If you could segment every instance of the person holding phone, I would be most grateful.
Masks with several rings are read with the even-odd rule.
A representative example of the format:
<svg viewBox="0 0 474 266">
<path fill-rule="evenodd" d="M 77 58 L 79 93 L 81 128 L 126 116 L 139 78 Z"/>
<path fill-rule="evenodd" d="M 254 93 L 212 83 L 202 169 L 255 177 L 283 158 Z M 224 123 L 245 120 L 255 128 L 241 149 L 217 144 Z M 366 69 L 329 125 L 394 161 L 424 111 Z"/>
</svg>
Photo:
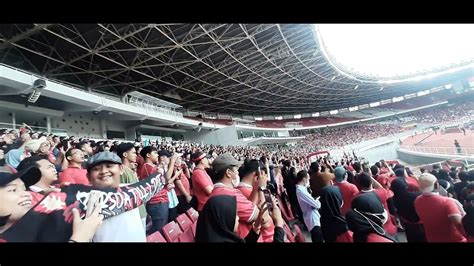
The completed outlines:
<svg viewBox="0 0 474 266">
<path fill-rule="evenodd" d="M 319 198 L 315 199 L 312 197 L 308 191 L 309 185 L 309 175 L 306 170 L 302 170 L 298 172 L 296 179 L 296 191 L 298 202 L 303 214 L 304 223 L 308 230 L 311 234 L 311 238 L 313 243 L 323 243 L 323 237 L 321 229 L 320 216 L 319 211 L 318 211 L 321 207 L 321 203 L 319 202 Z"/>
<path fill-rule="evenodd" d="M 210 197 L 221 195 L 235 196 L 237 199 L 237 212 L 240 220 L 239 227 L 239 235 L 243 238 L 248 234 L 252 227 L 253 222 L 256 220 L 261 210 L 257 207 L 262 205 L 265 201 L 264 191 L 266 190 L 266 179 L 260 178 L 258 180 L 258 198 L 257 203 L 254 203 L 248 199 L 236 188 L 240 182 L 240 179 L 238 169 L 241 163 L 235 159 L 230 153 L 225 153 L 219 156 L 212 162 L 212 178 L 216 181 Z M 264 224 L 271 220 L 268 215 L 264 215 L 262 226 L 269 226 Z"/>
</svg>

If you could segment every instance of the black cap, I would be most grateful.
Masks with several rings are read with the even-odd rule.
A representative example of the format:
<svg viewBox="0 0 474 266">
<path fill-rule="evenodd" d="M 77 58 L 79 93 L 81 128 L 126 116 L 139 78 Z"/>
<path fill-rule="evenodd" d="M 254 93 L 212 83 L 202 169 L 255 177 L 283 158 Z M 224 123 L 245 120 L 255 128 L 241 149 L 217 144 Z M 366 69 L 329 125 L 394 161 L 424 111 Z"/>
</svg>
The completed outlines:
<svg viewBox="0 0 474 266">
<path fill-rule="evenodd" d="M 37 183 L 40 179 L 42 175 L 40 170 L 39 168 L 35 166 L 31 166 L 17 173 L 13 174 L 12 173 L 0 172 L 0 187 L 2 187 L 6 185 L 16 179 L 20 178 L 25 184 L 27 188 Z"/>
<path fill-rule="evenodd" d="M 159 156 L 162 156 L 171 157 L 172 155 L 169 151 L 165 150 L 160 150 L 158 153 Z"/>
</svg>

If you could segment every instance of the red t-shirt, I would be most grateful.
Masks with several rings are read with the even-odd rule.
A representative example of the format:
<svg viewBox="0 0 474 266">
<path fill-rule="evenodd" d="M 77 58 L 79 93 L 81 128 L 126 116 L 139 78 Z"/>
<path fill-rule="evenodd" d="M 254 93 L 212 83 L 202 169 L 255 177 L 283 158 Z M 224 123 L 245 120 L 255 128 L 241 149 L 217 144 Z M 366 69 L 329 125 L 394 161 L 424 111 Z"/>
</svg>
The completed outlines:
<svg viewBox="0 0 474 266">
<path fill-rule="evenodd" d="M 411 192 L 414 192 L 419 191 L 419 186 L 417 181 L 415 177 L 409 176 L 407 176 L 406 179 L 408 186 L 407 190 Z"/>
<path fill-rule="evenodd" d="M 32 201 L 31 205 L 33 206 L 35 205 L 44 198 L 46 194 L 43 189 L 34 185 L 29 187 L 30 193 L 32 197 Z M 55 188 L 54 186 L 50 186 L 50 188 Z"/>
<path fill-rule="evenodd" d="M 190 184 L 188 179 L 184 173 L 181 173 L 180 178 L 180 180 L 184 188 L 189 195 L 190 193 Z M 176 195 L 178 196 L 183 195 L 183 194 L 180 189 L 175 188 Z"/>
<path fill-rule="evenodd" d="M 382 243 L 392 243 L 394 242 L 390 240 L 375 233 L 369 233 L 367 236 L 367 243 L 371 242 Z"/>
<path fill-rule="evenodd" d="M 333 185 L 338 186 L 340 190 L 343 198 L 343 206 L 341 207 L 341 211 L 342 215 L 344 215 L 349 211 L 351 207 L 351 203 L 353 199 L 359 192 L 358 188 L 353 184 L 350 183 L 346 181 L 342 181 L 344 182 L 337 182 Z"/>
<path fill-rule="evenodd" d="M 387 215 L 389 215 L 389 211 L 387 201 L 390 197 L 393 197 L 393 192 L 389 190 L 387 190 L 383 188 L 378 188 L 380 189 L 375 189 L 373 190 L 377 195 L 381 201 L 383 205 L 385 210 L 387 211 Z M 389 218 L 385 224 L 384 225 L 384 229 L 391 235 L 395 235 L 397 232 L 397 228 L 395 224 L 393 223 L 392 219 Z"/>
<path fill-rule="evenodd" d="M 205 170 L 199 168 L 195 168 L 193 172 L 192 178 L 193 186 L 193 193 L 196 197 L 198 204 L 198 211 L 201 211 L 203 207 L 207 201 L 209 197 L 206 193 L 205 188 L 209 186 L 213 186 L 213 183 L 211 179 Z"/>
<path fill-rule="evenodd" d="M 143 157 L 142 159 L 141 155 L 137 154 L 136 162 L 139 166 L 140 167 L 145 163 Z"/>
<path fill-rule="evenodd" d="M 379 174 L 381 175 L 377 175 L 375 179 L 376 179 L 376 181 L 380 183 L 382 186 L 383 187 L 386 189 L 390 188 L 390 179 L 388 175 L 384 174 Z"/>
<path fill-rule="evenodd" d="M 236 188 L 241 191 L 241 192 L 248 200 L 252 200 L 250 198 L 253 188 L 252 186 L 245 183 L 241 182 Z"/>
<path fill-rule="evenodd" d="M 156 165 L 148 163 L 144 163 L 140 169 L 139 168 L 138 176 L 140 180 L 144 179 L 148 177 L 152 174 L 159 171 L 160 170 Z M 148 202 L 150 204 L 162 203 L 166 203 L 169 202 L 168 197 L 168 191 L 165 185 L 162 190 L 158 193 L 153 196 Z M 164 185 L 166 182 L 164 176 L 162 175 L 161 181 L 162 181 Z"/>
<path fill-rule="evenodd" d="M 257 210 L 258 210 L 257 206 L 250 201 L 237 189 L 233 188 L 221 183 L 216 183 L 210 197 L 220 195 L 224 195 L 235 196 L 237 200 L 237 214 L 239 218 L 239 236 L 244 239 L 248 234 L 252 228 L 251 224 L 257 217 Z"/>
<path fill-rule="evenodd" d="M 380 167 L 380 172 L 381 176 L 382 174 L 386 174 L 390 172 L 388 168 L 384 167 L 383 167 L 381 169 Z"/>
<path fill-rule="evenodd" d="M 353 241 L 353 232 L 349 230 L 337 236 L 335 242 L 338 243 L 352 243 Z"/>
<path fill-rule="evenodd" d="M 68 168 L 63 171 L 59 174 L 59 182 L 61 185 L 80 184 L 86 185 L 90 185 L 90 183 L 87 177 L 87 171 L 88 170 L 73 166 L 68 166 Z"/>
<path fill-rule="evenodd" d="M 387 201 L 389 197 L 390 199 L 390 192 L 383 188 L 379 188 L 377 189 L 373 189 L 372 192 L 376 193 L 382 204 L 384 208 L 387 213 L 388 216 L 389 214 L 388 206 Z M 384 223 L 384 228 L 386 232 L 387 232 L 391 235 L 395 235 L 397 233 L 397 229 L 395 223 L 394 225 L 392 219 L 389 218 L 385 224 Z M 365 192 L 361 192 L 358 194 L 363 193 Z"/>
<path fill-rule="evenodd" d="M 268 243 L 273 242 L 274 229 L 275 227 L 273 223 L 273 221 L 269 221 L 270 224 L 269 224 L 268 228 L 263 228 L 262 226 L 260 236 L 257 242 L 266 242 Z M 241 182 L 236 188 L 249 200 L 251 201 L 250 197 L 253 190 L 252 186 L 245 183 Z"/>
<path fill-rule="evenodd" d="M 467 242 L 466 238 L 459 232 L 449 219 L 450 216 L 458 215 L 461 216 L 461 212 L 452 199 L 435 194 L 423 194 L 416 198 L 414 205 L 415 209 L 420 219 L 420 221 L 424 226 L 427 242 Z"/>
</svg>

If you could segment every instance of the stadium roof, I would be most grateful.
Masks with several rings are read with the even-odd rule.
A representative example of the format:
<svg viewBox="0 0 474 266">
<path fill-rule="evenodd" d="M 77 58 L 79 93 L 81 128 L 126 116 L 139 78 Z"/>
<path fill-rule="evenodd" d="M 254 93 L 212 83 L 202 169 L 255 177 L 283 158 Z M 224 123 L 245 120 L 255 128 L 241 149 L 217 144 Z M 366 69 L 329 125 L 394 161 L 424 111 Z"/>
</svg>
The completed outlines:
<svg viewBox="0 0 474 266">
<path fill-rule="evenodd" d="M 0 62 L 70 84 L 83 89 L 121 96 L 136 91 L 179 105 L 188 110 L 243 115 L 275 115 L 319 112 L 365 104 L 430 88 L 460 78 L 453 74 L 442 76 L 434 80 L 412 83 L 381 85 L 374 81 L 361 82 L 340 74 L 328 62 L 319 48 L 313 25 L 307 24 L 1 24 L 0 29 Z"/>
</svg>

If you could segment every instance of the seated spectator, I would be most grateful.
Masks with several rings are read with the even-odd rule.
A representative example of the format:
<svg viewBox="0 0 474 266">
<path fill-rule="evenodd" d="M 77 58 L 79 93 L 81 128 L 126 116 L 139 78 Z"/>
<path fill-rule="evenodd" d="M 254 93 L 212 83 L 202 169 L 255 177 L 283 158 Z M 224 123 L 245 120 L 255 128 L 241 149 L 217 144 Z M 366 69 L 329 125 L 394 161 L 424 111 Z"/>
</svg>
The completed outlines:
<svg viewBox="0 0 474 266">
<path fill-rule="evenodd" d="M 198 219 L 196 233 L 196 242 L 222 242 L 231 243 L 256 242 L 259 236 L 260 227 L 259 220 L 254 223 L 246 238 L 241 238 L 238 233 L 239 217 L 237 214 L 237 201 L 236 196 L 220 195 L 211 197 L 208 199 Z M 284 242 L 284 233 L 283 226 L 284 222 L 279 209 L 274 200 L 274 205 L 272 213 L 272 217 L 275 221 L 275 229 L 273 242 Z M 262 209 L 262 213 L 266 212 L 267 208 Z M 260 220 L 262 215 L 261 213 L 259 218 Z"/>
</svg>

